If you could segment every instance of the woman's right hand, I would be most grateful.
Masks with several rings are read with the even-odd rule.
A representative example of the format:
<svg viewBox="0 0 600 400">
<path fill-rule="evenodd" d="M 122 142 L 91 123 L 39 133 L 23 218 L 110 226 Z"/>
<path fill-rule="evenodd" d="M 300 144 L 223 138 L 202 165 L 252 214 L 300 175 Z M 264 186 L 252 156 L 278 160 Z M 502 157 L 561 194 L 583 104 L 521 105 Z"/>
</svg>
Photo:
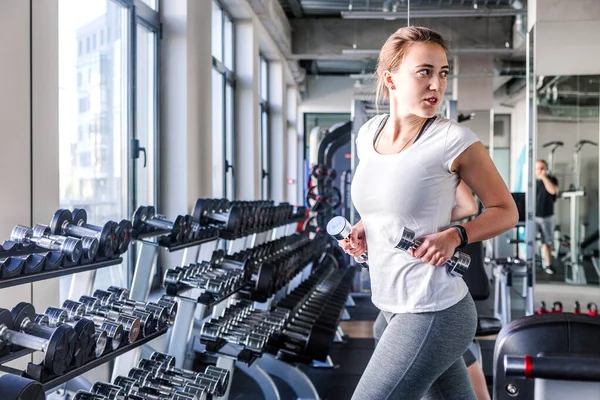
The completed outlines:
<svg viewBox="0 0 600 400">
<path fill-rule="evenodd" d="M 348 254 L 354 257 L 359 256 L 365 252 L 367 248 L 366 241 L 365 231 L 361 220 L 358 223 L 353 226 L 350 234 L 348 238 L 344 240 L 339 240 L 338 243 L 343 250 Z"/>
</svg>

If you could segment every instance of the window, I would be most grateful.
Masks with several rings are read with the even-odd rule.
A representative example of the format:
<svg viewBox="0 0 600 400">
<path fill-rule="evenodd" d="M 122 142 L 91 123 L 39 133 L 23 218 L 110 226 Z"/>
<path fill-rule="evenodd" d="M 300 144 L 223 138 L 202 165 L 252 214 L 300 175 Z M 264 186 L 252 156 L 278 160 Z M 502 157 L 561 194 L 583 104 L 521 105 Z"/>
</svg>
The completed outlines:
<svg viewBox="0 0 600 400">
<path fill-rule="evenodd" d="M 212 84 L 212 111 L 213 149 L 213 196 L 235 199 L 234 184 L 234 155 L 233 146 L 234 136 L 233 132 L 234 126 L 234 94 L 235 82 L 233 52 L 234 25 L 230 16 L 219 5 L 213 0 L 212 5 L 212 51 L 213 61 Z"/>
<path fill-rule="evenodd" d="M 261 195 L 263 200 L 270 200 L 270 148 L 269 125 L 269 107 L 268 84 L 269 77 L 268 64 L 267 60 L 261 55 L 260 58 L 260 72 L 259 76 L 260 94 L 260 156 L 262 173 L 261 186 Z"/>
<path fill-rule="evenodd" d="M 83 208 L 87 211 L 89 224 L 103 225 L 109 220 L 120 221 L 133 215 L 136 181 L 143 179 L 134 173 L 136 162 L 130 162 L 130 143 L 135 137 L 144 138 L 148 156 L 147 163 L 151 176 L 144 176 L 145 191 L 155 191 L 156 174 L 153 155 L 156 150 L 156 107 L 157 91 L 156 34 L 159 23 L 146 21 L 135 13 L 134 1 L 106 0 L 59 0 L 59 146 L 60 208 Z M 96 272 L 93 288 L 105 288 L 111 285 L 129 286 L 130 266 L 135 264 L 135 248 L 123 254 L 124 262 L 121 266 L 100 269 Z M 135 76 L 131 76 L 130 71 L 134 54 L 137 68 Z M 143 201 L 155 204 L 155 196 L 146 196 Z M 144 29 L 135 29 L 133 21 L 144 24 Z M 158 22 L 158 14 L 151 16 Z M 70 276 L 61 279 L 75 279 Z M 61 299 L 67 295 L 61 292 Z"/>
</svg>

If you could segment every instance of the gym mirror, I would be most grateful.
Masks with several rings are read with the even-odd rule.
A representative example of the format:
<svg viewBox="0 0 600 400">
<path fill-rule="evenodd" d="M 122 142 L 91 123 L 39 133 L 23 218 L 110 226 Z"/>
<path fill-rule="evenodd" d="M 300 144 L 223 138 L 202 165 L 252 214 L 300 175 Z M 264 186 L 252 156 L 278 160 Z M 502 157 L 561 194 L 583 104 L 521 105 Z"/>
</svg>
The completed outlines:
<svg viewBox="0 0 600 400">
<path fill-rule="evenodd" d="M 538 222 L 551 233 L 551 238 L 541 238 L 549 235 L 539 232 L 536 240 L 537 282 L 549 281 L 580 285 L 598 285 L 600 273 L 598 253 L 598 183 L 599 179 L 598 148 L 600 125 L 599 117 L 600 75 L 537 75 L 535 87 L 537 100 L 537 137 L 536 142 L 537 160 L 542 159 L 546 164 L 537 162 L 536 185 L 538 192 L 536 202 Z M 543 203 L 547 190 L 552 188 L 552 179 L 540 179 L 544 174 L 557 180 L 558 190 L 553 207 L 551 202 Z M 549 247 L 542 244 L 545 240 L 553 244 Z"/>
</svg>

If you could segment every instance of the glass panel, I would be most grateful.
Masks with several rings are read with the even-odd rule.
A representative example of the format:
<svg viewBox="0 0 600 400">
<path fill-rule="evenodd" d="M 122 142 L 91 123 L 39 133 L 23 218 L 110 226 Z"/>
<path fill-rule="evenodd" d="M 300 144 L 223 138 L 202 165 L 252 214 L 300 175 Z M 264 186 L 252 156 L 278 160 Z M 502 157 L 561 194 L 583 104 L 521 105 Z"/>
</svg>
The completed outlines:
<svg viewBox="0 0 600 400">
<path fill-rule="evenodd" d="M 260 96 L 262 101 L 268 101 L 268 65 L 267 61 L 263 58 L 261 56 L 260 61 Z"/>
<path fill-rule="evenodd" d="M 224 13 L 224 49 L 225 53 L 224 58 L 224 63 L 226 68 L 232 71 L 234 70 L 234 53 L 234 26 L 230 18 Z"/>
<path fill-rule="evenodd" d="M 127 10 L 111 1 L 103 0 L 91 0 L 84 2 L 77 0 L 59 0 L 59 100 L 60 208 L 85 208 L 90 224 L 103 225 L 109 220 L 119 221 L 127 217 L 127 178 L 128 174 L 126 158 L 127 126 Z M 121 269 L 114 267 L 99 270 L 95 283 L 100 286 L 125 284 L 124 265 Z M 107 39 L 92 50 L 89 39 L 103 31 L 111 32 Z"/>
<path fill-rule="evenodd" d="M 268 117 L 268 113 L 263 108 L 261 111 L 261 166 L 264 173 L 269 173 L 269 159 L 270 155 L 269 150 L 269 136 Z M 265 175 L 262 180 L 262 199 L 269 199 L 270 190 L 269 185 L 270 175 Z"/>
<path fill-rule="evenodd" d="M 149 6 L 151 8 L 157 11 L 158 9 L 158 1 L 156 0 L 142 0 L 142 2 Z"/>
<path fill-rule="evenodd" d="M 136 181 L 136 207 L 140 205 L 155 205 L 157 200 L 156 175 L 157 166 L 155 158 L 156 146 L 156 34 L 142 26 L 137 25 L 137 42 L 136 53 L 137 57 L 136 114 L 136 137 L 139 141 L 139 145 L 145 149 L 145 154 L 140 151 L 139 158 L 135 161 Z M 144 160 L 147 165 L 144 167 Z"/>
<path fill-rule="evenodd" d="M 234 164 L 234 117 L 235 119 L 234 110 L 234 90 L 232 86 L 228 85 L 226 87 L 226 108 L 225 112 L 226 134 L 225 139 L 226 143 L 226 158 L 230 165 Z M 230 168 L 226 175 L 226 194 L 229 199 L 234 199 L 234 179 L 233 172 Z"/>
<path fill-rule="evenodd" d="M 220 7 L 217 3 L 213 1 L 212 4 L 212 54 L 218 61 L 223 61 L 223 13 Z"/>
<path fill-rule="evenodd" d="M 213 172 L 212 176 L 213 188 L 213 195 L 220 198 L 224 196 L 223 178 L 224 170 L 223 148 L 224 126 L 224 112 L 223 108 L 224 84 L 224 77 L 217 70 L 213 68 L 212 73 L 212 133 L 213 143 L 212 147 L 213 153 Z"/>
</svg>

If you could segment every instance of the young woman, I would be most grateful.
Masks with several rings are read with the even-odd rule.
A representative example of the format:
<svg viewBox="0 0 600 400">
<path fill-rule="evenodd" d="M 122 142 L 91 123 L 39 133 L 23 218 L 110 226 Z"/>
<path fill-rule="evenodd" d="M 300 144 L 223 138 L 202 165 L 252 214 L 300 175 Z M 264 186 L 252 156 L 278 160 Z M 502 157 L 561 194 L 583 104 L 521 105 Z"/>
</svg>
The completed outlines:
<svg viewBox="0 0 600 400">
<path fill-rule="evenodd" d="M 467 368 L 470 382 L 476 394 L 477 400 L 490 400 L 490 396 L 485 376 L 481 365 L 477 360 L 471 350 L 469 348 L 463 355 L 463 359 Z M 458 186 L 456 192 L 455 203 L 451 213 L 451 222 L 459 221 L 477 214 L 478 210 L 478 205 L 471 191 L 462 180 Z M 388 325 L 384 315 L 380 310 L 373 325 L 373 333 L 376 345 Z"/>
<path fill-rule="evenodd" d="M 475 306 L 463 279 L 449 274 L 443 264 L 452 257 L 456 249 L 471 241 L 481 241 L 498 235 L 516 224 L 518 217 L 516 205 L 483 145 L 469 129 L 445 118 L 434 116 L 445 90 L 449 71 L 444 40 L 438 33 L 422 27 L 405 27 L 392 34 L 382 48 L 378 63 L 378 95 L 389 97 L 390 113 L 372 118 L 361 128 L 356 141 L 357 154 L 360 161 L 352 181 L 352 200 L 362 219 L 353 227 L 350 239 L 338 243 L 349 255 L 362 255 L 368 244 L 372 301 L 383 313 L 388 324 L 353 395 L 354 400 L 413 399 L 476 400 L 462 356 L 472 342 L 477 322 Z M 461 179 L 474 191 L 485 207 L 485 211 L 464 225 L 449 227 L 457 187 Z M 422 241 L 421 245 L 409 254 L 394 248 L 403 227 L 413 230 Z"/>
</svg>

